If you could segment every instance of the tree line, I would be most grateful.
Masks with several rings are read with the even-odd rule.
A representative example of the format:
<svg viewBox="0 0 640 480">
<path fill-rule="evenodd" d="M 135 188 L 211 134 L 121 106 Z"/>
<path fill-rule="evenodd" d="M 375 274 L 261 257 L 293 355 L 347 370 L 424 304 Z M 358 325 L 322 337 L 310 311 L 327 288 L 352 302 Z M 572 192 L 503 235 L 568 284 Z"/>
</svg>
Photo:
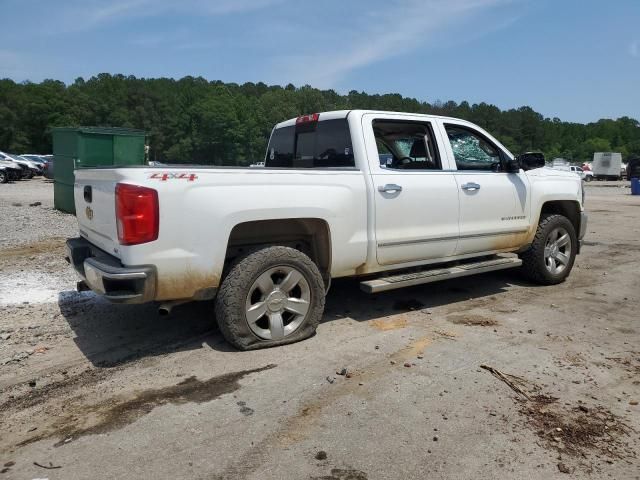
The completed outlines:
<svg viewBox="0 0 640 480">
<path fill-rule="evenodd" d="M 620 151 L 624 158 L 640 155 L 640 123 L 634 118 L 603 119 L 587 124 L 564 122 L 557 118 L 546 118 L 527 106 L 507 110 L 485 103 L 425 102 L 395 94 L 374 95 L 355 91 L 342 95 L 333 90 L 321 90 L 307 86 L 269 86 L 261 82 L 238 84 L 207 80 L 201 77 L 185 77 L 178 80 L 166 78 L 137 78 L 133 76 L 100 74 L 87 80 L 79 78 L 69 85 L 57 80 L 17 83 L 9 79 L 0 80 L 0 150 L 18 153 L 50 153 L 52 148 L 51 126 L 111 126 L 141 129 L 148 133 L 149 160 L 176 163 L 195 163 L 225 165 L 243 165 L 262 159 L 274 123 L 307 113 L 344 109 L 370 109 L 435 114 L 462 118 L 478 124 L 493 134 L 515 154 L 527 151 L 542 151 L 548 159 L 561 157 L 577 163 L 591 160 L 595 151 Z"/>
</svg>

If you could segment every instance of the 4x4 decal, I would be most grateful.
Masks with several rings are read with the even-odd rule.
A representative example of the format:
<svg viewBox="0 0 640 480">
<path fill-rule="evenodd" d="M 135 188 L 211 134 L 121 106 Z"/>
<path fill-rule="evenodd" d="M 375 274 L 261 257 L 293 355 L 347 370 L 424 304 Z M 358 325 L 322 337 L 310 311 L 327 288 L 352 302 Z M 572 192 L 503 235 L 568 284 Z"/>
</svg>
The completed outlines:
<svg viewBox="0 0 640 480">
<path fill-rule="evenodd" d="M 162 172 L 157 172 L 159 173 L 154 173 L 149 176 L 149 179 L 155 179 L 163 181 L 171 180 L 175 179 L 182 180 L 193 181 L 199 177 L 194 173 L 184 173 Z"/>
</svg>

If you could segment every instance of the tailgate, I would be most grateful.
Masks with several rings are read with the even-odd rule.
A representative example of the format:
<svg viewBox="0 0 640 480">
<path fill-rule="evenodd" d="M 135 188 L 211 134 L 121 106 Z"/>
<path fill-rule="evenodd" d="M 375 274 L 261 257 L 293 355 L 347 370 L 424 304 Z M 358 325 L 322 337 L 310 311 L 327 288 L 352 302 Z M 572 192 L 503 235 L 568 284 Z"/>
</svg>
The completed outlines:
<svg viewBox="0 0 640 480">
<path fill-rule="evenodd" d="M 75 171 L 74 195 L 77 219 L 79 225 L 80 235 L 104 251 L 119 258 L 120 254 L 116 222 L 115 205 L 115 188 L 118 181 L 118 177 L 114 169 L 83 169 Z"/>
</svg>

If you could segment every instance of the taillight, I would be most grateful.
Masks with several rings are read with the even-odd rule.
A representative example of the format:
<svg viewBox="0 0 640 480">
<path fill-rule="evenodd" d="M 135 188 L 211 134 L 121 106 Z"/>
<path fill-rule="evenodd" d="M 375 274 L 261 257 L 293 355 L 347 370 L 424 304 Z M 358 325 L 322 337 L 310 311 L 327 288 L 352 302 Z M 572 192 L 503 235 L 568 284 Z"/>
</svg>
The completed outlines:
<svg viewBox="0 0 640 480">
<path fill-rule="evenodd" d="M 159 207 L 157 191 L 150 188 L 122 183 L 118 183 L 115 190 L 116 216 L 118 239 L 121 245 L 134 245 L 153 241 L 158 238 L 159 224 Z"/>
<path fill-rule="evenodd" d="M 319 113 L 312 113 L 314 114 L 309 114 L 300 116 L 296 118 L 296 125 L 298 125 L 304 123 L 317 122 L 319 119 Z"/>
</svg>

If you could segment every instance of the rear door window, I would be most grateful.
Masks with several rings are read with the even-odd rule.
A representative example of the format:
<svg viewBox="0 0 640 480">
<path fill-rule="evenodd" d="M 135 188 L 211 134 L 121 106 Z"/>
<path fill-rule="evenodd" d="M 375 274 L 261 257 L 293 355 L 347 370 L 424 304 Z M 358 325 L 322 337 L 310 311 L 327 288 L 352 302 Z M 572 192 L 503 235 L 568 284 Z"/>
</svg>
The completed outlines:
<svg viewBox="0 0 640 480">
<path fill-rule="evenodd" d="M 281 128 L 274 130 L 268 146 L 265 161 L 265 167 L 298 168 L 339 168 L 355 166 L 354 158 L 349 128 L 346 119 L 334 119 L 300 124 Z"/>
<path fill-rule="evenodd" d="M 372 123 L 381 166 L 388 169 L 425 170 L 441 170 L 441 164 L 431 125 L 427 123 L 408 121 L 386 120 L 376 120 Z"/>
</svg>

